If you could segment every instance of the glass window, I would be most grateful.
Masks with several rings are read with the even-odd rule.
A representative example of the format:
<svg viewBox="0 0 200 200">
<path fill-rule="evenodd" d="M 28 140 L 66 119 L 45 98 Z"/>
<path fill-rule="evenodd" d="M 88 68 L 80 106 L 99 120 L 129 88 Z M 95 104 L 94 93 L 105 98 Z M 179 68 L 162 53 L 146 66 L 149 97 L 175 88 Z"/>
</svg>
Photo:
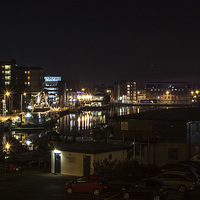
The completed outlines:
<svg viewBox="0 0 200 200">
<path fill-rule="evenodd" d="M 11 71 L 5 71 L 5 75 L 6 74 L 10 75 L 11 73 Z"/>
<path fill-rule="evenodd" d="M 10 85 L 10 81 L 5 81 L 5 85 Z"/>
<path fill-rule="evenodd" d="M 5 65 L 5 69 L 11 69 L 11 65 Z"/>
<path fill-rule="evenodd" d="M 86 177 L 82 177 L 76 180 L 78 181 L 76 182 L 81 183 L 89 181 L 88 180 L 88 178 Z"/>
<path fill-rule="evenodd" d="M 11 76 L 5 76 L 5 80 L 11 80 Z"/>
</svg>

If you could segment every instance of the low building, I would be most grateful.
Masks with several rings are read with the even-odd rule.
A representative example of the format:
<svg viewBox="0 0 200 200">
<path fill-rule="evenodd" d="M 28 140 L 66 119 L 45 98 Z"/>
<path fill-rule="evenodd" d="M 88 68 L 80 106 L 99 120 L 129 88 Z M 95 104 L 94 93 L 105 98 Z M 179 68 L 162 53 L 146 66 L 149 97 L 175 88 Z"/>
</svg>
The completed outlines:
<svg viewBox="0 0 200 200">
<path fill-rule="evenodd" d="M 173 109 L 167 109 L 145 112 L 127 116 L 115 117 L 113 119 L 114 132 L 113 133 L 115 140 L 119 142 L 120 141 L 129 145 L 128 158 L 135 160 L 142 164 L 154 164 L 158 166 L 161 166 L 167 163 L 183 161 L 189 159 L 193 156 L 200 153 L 200 108 L 179 108 Z"/>
<path fill-rule="evenodd" d="M 94 167 L 93 165 L 95 161 L 105 160 L 103 159 L 122 161 L 127 159 L 127 148 L 124 146 L 120 145 L 116 145 L 104 143 L 94 142 L 78 142 L 76 143 L 66 144 L 62 149 L 58 149 L 52 150 L 51 155 L 51 173 L 59 173 L 63 174 L 76 176 L 89 175 L 94 173 Z"/>
</svg>

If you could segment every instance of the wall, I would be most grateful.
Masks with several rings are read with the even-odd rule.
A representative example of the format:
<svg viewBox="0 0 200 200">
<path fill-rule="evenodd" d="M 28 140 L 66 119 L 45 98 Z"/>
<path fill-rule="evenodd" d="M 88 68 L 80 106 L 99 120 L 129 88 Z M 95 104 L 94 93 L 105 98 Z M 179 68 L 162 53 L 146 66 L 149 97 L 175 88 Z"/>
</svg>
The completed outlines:
<svg viewBox="0 0 200 200">
<path fill-rule="evenodd" d="M 107 159 L 109 158 L 109 154 L 112 154 L 112 160 L 116 160 L 114 159 L 121 160 L 121 161 L 126 159 L 127 158 L 127 154 L 126 150 L 121 150 L 117 151 L 109 152 L 97 154 L 88 154 L 71 152 L 67 152 L 61 151 L 61 174 L 77 176 L 82 176 L 83 174 L 83 156 L 91 156 L 91 164 L 90 162 L 91 168 L 91 173 L 92 175 L 94 171 L 93 168 L 93 164 L 94 160 L 104 160 L 106 157 Z M 55 172 L 54 163 L 55 158 L 54 157 L 54 153 L 52 150 L 51 155 L 51 173 L 53 173 Z"/>
<path fill-rule="evenodd" d="M 168 163 L 175 163 L 181 161 L 187 160 L 188 158 L 188 146 L 187 144 L 175 143 L 163 143 L 159 142 L 161 143 L 150 144 L 149 149 L 148 146 L 145 146 L 144 151 L 144 156 L 142 157 L 136 156 L 136 160 L 140 163 L 145 164 L 154 164 L 159 167 Z M 169 158 L 169 152 L 170 150 L 174 150 L 178 152 L 176 153 L 178 154 L 174 153 L 174 156 L 171 157 L 173 158 Z"/>
</svg>

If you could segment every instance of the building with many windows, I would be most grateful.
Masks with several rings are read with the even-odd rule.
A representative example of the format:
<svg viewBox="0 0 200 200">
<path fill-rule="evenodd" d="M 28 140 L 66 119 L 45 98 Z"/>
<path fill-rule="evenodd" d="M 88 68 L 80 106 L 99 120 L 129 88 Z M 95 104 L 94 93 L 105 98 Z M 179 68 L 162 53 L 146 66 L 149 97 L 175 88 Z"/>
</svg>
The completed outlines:
<svg viewBox="0 0 200 200">
<path fill-rule="evenodd" d="M 58 85 L 60 81 L 61 83 L 61 77 L 55 76 L 46 76 L 44 77 L 45 83 L 43 84 L 45 84 L 44 88 L 46 91 L 48 95 L 48 103 L 50 106 L 54 106 L 55 107 L 59 106 L 59 89 Z"/>
<path fill-rule="evenodd" d="M 146 94 L 146 98 L 149 99 L 153 99 L 157 100 L 158 103 L 169 104 L 190 104 L 191 102 L 191 83 L 189 82 L 148 82 L 145 84 Z"/>
<path fill-rule="evenodd" d="M 114 83 L 114 100 L 118 102 L 127 103 L 136 103 L 137 99 L 137 97 L 136 82 L 134 81 L 120 81 L 122 82 L 118 82 Z"/>
<path fill-rule="evenodd" d="M 11 111 L 13 108 L 13 104 L 15 97 L 14 95 L 16 94 L 16 84 L 15 79 L 16 81 L 15 71 L 16 63 L 15 59 L 11 59 L 11 61 L 1 61 L 0 64 L 1 68 L 0 73 L 0 95 L 1 99 L 0 100 L 2 103 L 2 112 L 0 112 L 4 115 L 6 112 L 11 112 Z"/>
<path fill-rule="evenodd" d="M 1 69 L 0 72 L 0 79 L 1 77 L 0 83 L 0 87 L 5 90 L 8 89 L 8 90 L 12 88 L 15 84 L 15 73 L 16 61 L 15 59 L 11 59 L 11 61 L 6 61 L 0 62 Z"/>
<path fill-rule="evenodd" d="M 38 107 L 39 105 L 43 94 L 44 86 L 44 70 L 40 67 L 16 67 L 16 76 L 17 94 L 17 102 L 20 102 L 17 104 L 21 104 L 20 107 L 24 107 L 21 109 L 24 110 L 27 105 L 31 100 L 32 97 L 32 103 L 34 104 L 36 103 Z"/>
</svg>

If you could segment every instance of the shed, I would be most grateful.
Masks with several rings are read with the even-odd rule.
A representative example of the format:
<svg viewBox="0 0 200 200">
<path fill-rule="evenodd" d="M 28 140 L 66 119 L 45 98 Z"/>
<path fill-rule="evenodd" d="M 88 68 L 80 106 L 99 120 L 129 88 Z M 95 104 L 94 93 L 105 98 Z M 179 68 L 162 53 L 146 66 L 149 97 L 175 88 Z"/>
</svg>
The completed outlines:
<svg viewBox="0 0 200 200">
<path fill-rule="evenodd" d="M 95 142 L 92 141 L 88 142 L 80 142 L 67 144 L 61 148 L 52 150 L 51 155 L 51 173 L 58 173 L 68 175 L 78 176 L 89 175 L 94 173 L 94 168 L 93 164 L 95 161 L 107 159 L 112 161 L 113 160 L 122 161 L 127 159 L 127 149 L 128 148 L 123 145 L 117 145 L 104 143 L 100 142 Z"/>
</svg>

